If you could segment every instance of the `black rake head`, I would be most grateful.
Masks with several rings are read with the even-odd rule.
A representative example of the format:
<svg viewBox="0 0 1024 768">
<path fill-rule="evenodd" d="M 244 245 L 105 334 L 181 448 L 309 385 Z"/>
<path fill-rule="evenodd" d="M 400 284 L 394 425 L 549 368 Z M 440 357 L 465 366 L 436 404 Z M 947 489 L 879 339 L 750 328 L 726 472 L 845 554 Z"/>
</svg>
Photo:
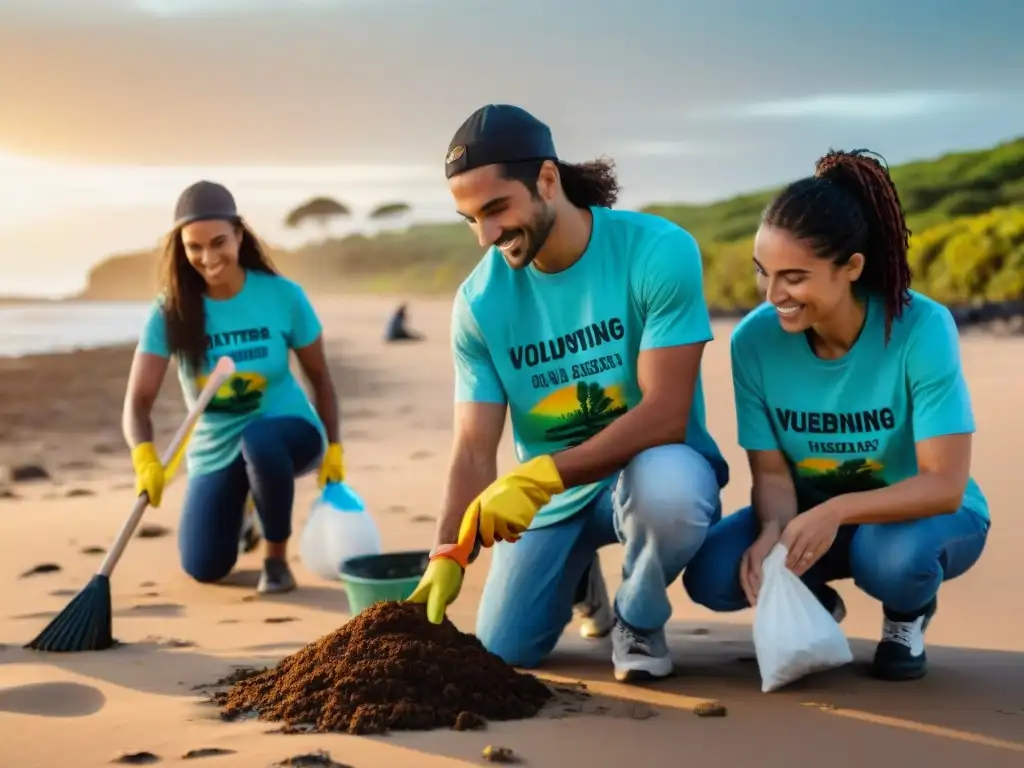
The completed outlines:
<svg viewBox="0 0 1024 768">
<path fill-rule="evenodd" d="M 110 649 L 115 643 L 112 634 L 112 610 L 109 578 L 95 574 L 90 581 L 54 619 L 32 640 L 24 646 L 33 650 L 49 652 L 77 652 Z"/>
</svg>

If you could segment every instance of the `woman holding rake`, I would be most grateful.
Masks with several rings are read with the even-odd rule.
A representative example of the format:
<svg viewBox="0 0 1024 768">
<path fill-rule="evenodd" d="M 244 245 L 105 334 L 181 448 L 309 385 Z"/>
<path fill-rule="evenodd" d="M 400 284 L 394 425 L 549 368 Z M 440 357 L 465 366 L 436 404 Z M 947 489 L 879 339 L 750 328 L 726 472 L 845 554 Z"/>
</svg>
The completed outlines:
<svg viewBox="0 0 1024 768">
<path fill-rule="evenodd" d="M 123 430 L 131 451 L 139 493 L 147 492 L 151 506 L 159 507 L 166 475 L 154 446 L 150 413 L 173 357 L 184 396 L 191 405 L 216 359 L 226 355 L 234 360 L 237 370 L 218 392 L 196 424 L 187 451 L 189 480 L 180 522 L 179 543 L 182 566 L 198 582 L 215 582 L 230 574 L 240 550 L 253 548 L 252 530 L 246 530 L 246 503 L 251 494 L 265 540 L 265 560 L 257 589 L 261 593 L 284 593 L 296 588 L 287 561 L 295 478 L 318 468 L 320 485 L 344 479 L 336 393 L 326 362 L 319 320 L 301 286 L 279 275 L 238 213 L 232 194 L 221 185 L 202 180 L 183 191 L 177 203 L 174 226 L 166 241 L 162 276 L 163 290 L 142 332 L 133 361 L 124 403 Z M 289 350 L 294 350 L 314 396 L 312 403 L 289 369 Z"/>
</svg>

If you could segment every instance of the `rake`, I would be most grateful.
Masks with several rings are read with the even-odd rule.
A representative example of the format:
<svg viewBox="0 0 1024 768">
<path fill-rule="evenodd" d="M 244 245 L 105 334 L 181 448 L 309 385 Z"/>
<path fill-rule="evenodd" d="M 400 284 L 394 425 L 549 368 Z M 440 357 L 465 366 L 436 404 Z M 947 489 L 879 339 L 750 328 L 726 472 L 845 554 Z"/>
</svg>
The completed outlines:
<svg viewBox="0 0 1024 768">
<path fill-rule="evenodd" d="M 130 514 L 120 530 L 116 540 L 99 568 L 88 583 L 72 600 L 26 647 L 34 650 L 53 652 L 71 652 L 104 650 L 113 646 L 110 576 L 141 520 L 150 499 L 144 491 L 138 497 Z M 188 439 L 196 422 L 220 387 L 235 371 L 234 361 L 227 357 L 221 357 L 162 457 L 162 464 L 176 466 L 180 450 Z"/>
</svg>

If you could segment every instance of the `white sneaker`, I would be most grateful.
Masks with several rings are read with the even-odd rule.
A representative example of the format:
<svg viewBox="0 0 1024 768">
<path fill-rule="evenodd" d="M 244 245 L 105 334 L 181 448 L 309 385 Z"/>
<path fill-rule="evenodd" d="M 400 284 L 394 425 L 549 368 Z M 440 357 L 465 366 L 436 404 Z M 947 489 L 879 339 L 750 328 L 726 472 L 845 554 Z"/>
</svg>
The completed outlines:
<svg viewBox="0 0 1024 768">
<path fill-rule="evenodd" d="M 614 623 L 611 605 L 605 582 L 601 571 L 599 557 L 595 554 L 587 573 L 585 594 L 582 600 L 573 606 L 573 613 L 581 619 L 580 635 L 587 639 L 595 639 L 602 638 L 608 635 Z"/>
<path fill-rule="evenodd" d="M 664 678 L 672 674 L 674 666 L 667 647 L 664 629 L 648 634 L 643 634 L 627 626 L 620 621 L 615 621 L 612 632 L 614 678 L 621 683 Z"/>
</svg>

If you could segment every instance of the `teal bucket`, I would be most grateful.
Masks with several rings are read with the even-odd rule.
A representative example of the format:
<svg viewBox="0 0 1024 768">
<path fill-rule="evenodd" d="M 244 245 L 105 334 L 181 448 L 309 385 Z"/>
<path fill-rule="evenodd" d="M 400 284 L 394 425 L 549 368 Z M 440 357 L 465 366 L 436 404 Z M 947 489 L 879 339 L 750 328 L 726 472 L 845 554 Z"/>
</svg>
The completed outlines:
<svg viewBox="0 0 1024 768">
<path fill-rule="evenodd" d="M 339 574 L 347 595 L 350 614 L 354 616 L 375 603 L 382 601 L 404 601 L 413 593 L 429 563 L 429 549 L 358 556 L 341 562 Z"/>
</svg>

